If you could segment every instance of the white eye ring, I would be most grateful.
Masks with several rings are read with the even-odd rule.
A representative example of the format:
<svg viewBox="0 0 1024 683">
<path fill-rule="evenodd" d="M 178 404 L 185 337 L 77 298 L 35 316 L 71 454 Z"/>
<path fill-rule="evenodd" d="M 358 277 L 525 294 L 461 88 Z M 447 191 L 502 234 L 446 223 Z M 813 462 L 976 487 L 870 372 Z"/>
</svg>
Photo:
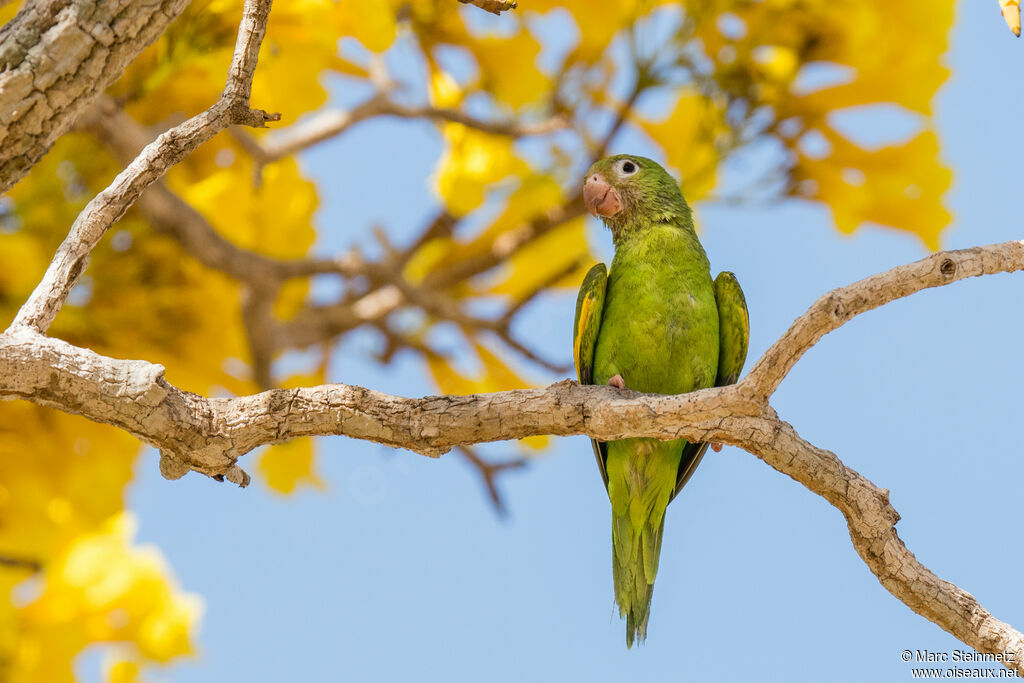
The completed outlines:
<svg viewBox="0 0 1024 683">
<path fill-rule="evenodd" d="M 622 177 L 634 175 L 639 169 L 639 165 L 634 161 L 630 159 L 623 159 L 616 163 L 615 168 L 617 174 Z"/>
</svg>

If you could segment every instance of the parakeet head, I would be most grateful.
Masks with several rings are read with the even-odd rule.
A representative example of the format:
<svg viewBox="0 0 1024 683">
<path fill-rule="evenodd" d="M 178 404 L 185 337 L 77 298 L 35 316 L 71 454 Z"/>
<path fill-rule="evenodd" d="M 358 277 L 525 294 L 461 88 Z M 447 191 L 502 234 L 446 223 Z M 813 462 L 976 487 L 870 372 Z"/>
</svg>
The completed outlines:
<svg viewBox="0 0 1024 683">
<path fill-rule="evenodd" d="M 584 185 L 584 201 L 591 214 L 602 219 L 611 230 L 615 239 L 633 231 L 655 223 L 675 223 L 681 226 L 692 226 L 691 212 L 674 178 L 657 163 L 651 159 L 634 155 L 616 155 L 599 160 L 591 166 L 586 175 Z"/>
</svg>

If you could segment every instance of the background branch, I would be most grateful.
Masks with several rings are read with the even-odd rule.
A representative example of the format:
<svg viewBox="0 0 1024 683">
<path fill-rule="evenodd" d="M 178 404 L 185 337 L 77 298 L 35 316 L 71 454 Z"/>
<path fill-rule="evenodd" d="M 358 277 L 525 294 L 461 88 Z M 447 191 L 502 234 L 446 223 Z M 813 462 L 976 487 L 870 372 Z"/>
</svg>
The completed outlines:
<svg viewBox="0 0 1024 683">
<path fill-rule="evenodd" d="M 166 185 L 162 180 L 153 184 L 138 200 L 139 207 L 152 225 L 176 238 L 185 250 L 202 263 L 247 284 L 243 312 L 252 351 L 253 376 L 262 388 L 273 386 L 270 365 L 276 353 L 292 348 L 303 348 L 327 342 L 366 323 L 379 328 L 392 343 L 408 337 L 390 326 L 388 316 L 399 309 L 410 306 L 420 308 L 435 320 L 454 322 L 468 333 L 483 332 L 494 334 L 506 347 L 527 360 L 555 372 L 564 372 L 567 366 L 547 360 L 511 335 L 513 317 L 552 283 L 563 278 L 580 263 L 574 262 L 493 320 L 470 315 L 464 312 L 466 302 L 448 296 L 444 292 L 495 266 L 527 244 L 582 213 L 582 203 L 575 197 L 566 205 L 512 231 L 512 239 L 502 240 L 492 251 L 457 268 L 441 269 L 416 286 L 406 281 L 401 272 L 405 264 L 428 241 L 451 233 L 457 221 L 443 210 L 405 250 L 386 245 L 387 257 L 374 263 L 354 253 L 332 258 L 278 259 L 241 248 L 222 237 L 206 218 Z M 259 327 L 253 325 L 255 311 L 269 312 L 285 279 L 332 273 L 349 279 L 364 278 L 370 288 L 331 304 L 307 305 L 288 321 L 278 321 L 265 314 Z M 375 116 L 389 115 L 450 120 L 492 132 L 516 136 L 540 134 L 566 124 L 560 118 L 535 126 L 486 122 L 457 111 L 429 107 L 409 108 L 378 95 L 341 117 L 348 122 L 330 133 L 341 134 L 350 124 Z M 87 113 L 78 126 L 95 134 L 116 157 L 126 162 L 137 155 L 147 137 L 147 131 L 109 97 L 102 97 Z M 293 133 L 274 133 L 267 145 L 235 127 L 231 133 L 257 164 L 270 163 L 321 139 L 322 128 L 315 118 L 292 127 Z M 279 147 L 274 140 L 292 140 Z"/>
<path fill-rule="evenodd" d="M 351 110 L 329 110 L 320 112 L 300 122 L 274 132 L 262 140 L 257 140 L 244 131 L 233 129 L 232 133 L 260 166 L 294 154 L 323 141 L 342 134 L 356 124 L 369 119 L 380 117 L 395 117 L 405 119 L 422 119 L 458 123 L 470 128 L 495 135 L 517 137 L 544 135 L 568 127 L 570 122 L 566 118 L 558 116 L 532 123 L 521 122 L 514 120 L 494 121 L 480 118 L 456 109 L 425 105 L 409 106 L 396 102 L 385 93 L 379 93 Z"/>
<path fill-rule="evenodd" d="M 500 473 L 511 470 L 517 470 L 525 468 L 529 462 L 523 457 L 512 458 L 498 462 L 491 462 L 479 456 L 475 449 L 469 446 L 461 446 L 456 449 L 472 466 L 476 470 L 483 481 L 486 490 L 497 515 L 501 517 L 507 516 L 507 508 L 497 485 L 497 477 Z"/>
</svg>

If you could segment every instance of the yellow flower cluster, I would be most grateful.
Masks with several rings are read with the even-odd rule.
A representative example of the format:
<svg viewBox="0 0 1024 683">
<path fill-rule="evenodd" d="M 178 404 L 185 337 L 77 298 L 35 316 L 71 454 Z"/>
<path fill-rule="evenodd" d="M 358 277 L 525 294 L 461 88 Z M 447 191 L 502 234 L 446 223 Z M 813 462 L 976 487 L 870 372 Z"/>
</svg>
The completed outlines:
<svg viewBox="0 0 1024 683">
<path fill-rule="evenodd" d="M 838 229 L 848 233 L 865 223 L 875 223 L 914 233 L 930 248 L 938 248 L 940 233 L 952 219 L 942 204 L 942 197 L 951 184 L 951 172 L 940 163 L 938 145 L 930 123 L 933 97 L 949 73 L 941 63 L 953 17 L 953 2 L 869 0 L 865 2 L 826 0 L 722 0 L 698 4 L 696 33 L 714 64 L 713 79 L 754 94 L 754 102 L 771 108 L 770 133 L 785 146 L 791 158 L 786 167 L 788 192 L 793 196 L 821 202 L 831 209 Z M 836 126 L 837 113 L 864 111 L 880 106 L 922 117 L 923 128 L 904 142 L 877 147 L 848 138 Z M 831 66 L 831 77 L 815 83 L 811 71 Z"/>
</svg>

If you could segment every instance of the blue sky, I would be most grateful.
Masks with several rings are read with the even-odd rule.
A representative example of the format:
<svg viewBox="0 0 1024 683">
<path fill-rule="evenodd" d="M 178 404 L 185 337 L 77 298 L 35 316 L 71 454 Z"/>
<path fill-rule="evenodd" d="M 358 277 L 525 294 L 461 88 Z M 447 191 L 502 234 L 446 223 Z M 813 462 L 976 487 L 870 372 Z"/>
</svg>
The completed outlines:
<svg viewBox="0 0 1024 683">
<path fill-rule="evenodd" d="M 910 680 L 910 667 L 899 659 L 903 649 L 947 651 L 965 646 L 891 597 L 854 553 L 841 515 L 823 500 L 740 449 L 710 455 L 669 511 L 647 645 L 626 651 L 623 625 L 613 610 L 609 508 L 585 437 L 561 438 L 528 468 L 500 480 L 510 516 L 497 520 L 474 473 L 456 456 L 436 460 L 342 438 L 320 440 L 318 460 L 329 490 L 279 498 L 258 483 L 244 491 L 194 475 L 171 483 L 160 478 L 153 453 L 141 459 L 129 502 L 141 519 L 139 540 L 161 546 L 182 586 L 206 599 L 198 657 L 152 675 L 169 681 L 545 681 L 580 680 L 817 681 Z M 1017 588 L 1024 552 L 1017 541 L 1024 505 L 1015 484 L 1024 474 L 1019 433 L 1022 374 L 1018 356 L 1024 278 L 1004 274 L 925 292 L 859 317 L 812 349 L 781 386 L 772 404 L 801 434 L 891 492 L 901 537 L 927 567 L 975 595 L 996 617 L 1024 627 L 1024 601 Z M 1024 108 L 1019 81 L 1023 44 L 1011 38 L 993 3 L 960 3 L 947 62 L 953 74 L 937 99 L 938 131 L 956 182 L 947 200 L 956 217 L 943 246 L 955 248 L 1021 238 L 1016 125 Z M 696 207 L 712 269 L 736 272 L 747 294 L 752 330 L 750 359 L 760 355 L 816 297 L 830 289 L 926 254 L 915 237 L 868 227 L 847 238 L 836 233 L 824 208 L 793 202 L 766 207 Z M 398 234 L 417 229 L 432 199 L 425 183 L 440 149 L 428 126 L 373 121 L 303 157 L 306 169 L 321 182 L 323 249 L 360 241 L 379 222 Z M 419 363 L 404 355 L 384 369 L 367 361 L 375 340 L 357 333 L 337 349 L 331 379 L 410 396 L 434 392 Z M 554 357 L 569 358 L 573 296 L 551 297 L 524 314 L 517 331 Z M 880 119 L 866 115 L 848 124 L 865 137 L 873 135 Z M 595 251 L 610 254 L 609 235 L 591 225 Z M 514 454 L 515 444 L 497 444 L 489 455 Z M 540 384 L 561 378 L 534 373 Z M 614 151 L 638 151 L 625 140 Z"/>
</svg>

